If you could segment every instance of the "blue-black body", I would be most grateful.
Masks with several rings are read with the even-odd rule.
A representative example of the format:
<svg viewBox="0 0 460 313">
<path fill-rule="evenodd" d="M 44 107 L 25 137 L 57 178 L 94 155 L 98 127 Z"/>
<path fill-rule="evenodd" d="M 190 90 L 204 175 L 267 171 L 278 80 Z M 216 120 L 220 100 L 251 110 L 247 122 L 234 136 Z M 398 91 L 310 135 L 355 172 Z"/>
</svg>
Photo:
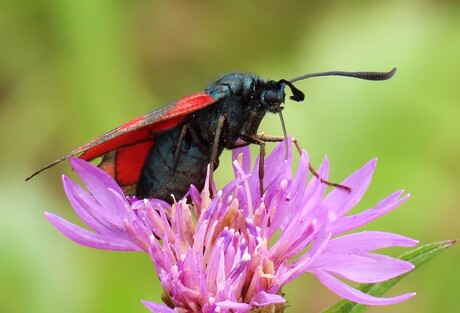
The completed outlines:
<svg viewBox="0 0 460 313">
<path fill-rule="evenodd" d="M 172 129 L 157 134 L 154 145 L 149 152 L 143 167 L 137 186 L 136 193 L 137 197 L 147 197 L 158 198 L 170 201 L 172 193 L 176 198 L 180 198 L 188 192 L 192 183 L 201 191 L 205 182 L 208 164 L 214 162 L 214 170 L 218 165 L 218 158 L 224 149 L 232 149 L 239 139 L 243 140 L 256 135 L 259 126 L 267 111 L 277 112 L 281 109 L 280 105 L 284 100 L 284 85 L 282 89 L 275 81 L 268 81 L 251 74 L 234 73 L 226 75 L 208 87 L 204 92 L 214 99 L 214 103 L 200 110 L 193 112 Z M 276 101 L 264 102 L 264 93 L 272 89 L 276 94 Z M 212 150 L 215 150 L 216 160 L 211 160 Z M 219 117 L 223 117 L 224 121 L 223 125 L 219 126 Z M 181 138 L 181 134 L 184 127 L 186 127 L 185 135 Z M 216 134 L 221 126 L 219 137 L 216 141 Z M 180 143 L 178 156 L 175 152 Z"/>
</svg>

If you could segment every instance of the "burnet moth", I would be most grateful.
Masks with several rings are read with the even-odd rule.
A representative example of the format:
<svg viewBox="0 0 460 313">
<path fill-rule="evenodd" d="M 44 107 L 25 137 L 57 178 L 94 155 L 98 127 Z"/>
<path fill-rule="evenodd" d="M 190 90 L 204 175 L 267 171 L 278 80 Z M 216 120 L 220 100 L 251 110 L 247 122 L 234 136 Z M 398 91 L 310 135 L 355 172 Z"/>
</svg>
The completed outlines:
<svg viewBox="0 0 460 313">
<path fill-rule="evenodd" d="M 286 135 L 282 114 L 286 86 L 292 92 L 290 99 L 299 102 L 305 99 L 304 93 L 294 86 L 295 82 L 312 77 L 327 76 L 345 76 L 368 80 L 386 80 L 394 75 L 396 68 L 388 72 L 348 72 L 336 71 L 308 74 L 289 80 L 267 80 L 251 74 L 235 73 L 225 75 L 203 91 L 187 96 L 165 106 L 138 117 L 98 137 L 58 159 L 31 175 L 26 180 L 72 156 L 78 156 L 86 161 L 101 157 L 102 159 L 98 166 L 112 176 L 128 195 L 134 195 L 140 198 L 159 198 L 171 203 L 174 197 L 180 200 L 188 191 L 192 183 L 201 191 L 205 183 L 208 163 L 212 174 L 218 165 L 219 157 L 224 150 L 251 144 L 261 145 L 261 159 L 259 173 L 262 191 L 263 183 L 263 166 L 264 146 L 266 141 L 281 141 Z M 284 137 L 272 137 L 257 133 L 259 125 L 267 112 L 279 114 L 283 125 Z M 310 165 L 313 174 L 317 174 Z M 331 185 L 341 186 L 327 182 L 323 181 Z"/>
</svg>

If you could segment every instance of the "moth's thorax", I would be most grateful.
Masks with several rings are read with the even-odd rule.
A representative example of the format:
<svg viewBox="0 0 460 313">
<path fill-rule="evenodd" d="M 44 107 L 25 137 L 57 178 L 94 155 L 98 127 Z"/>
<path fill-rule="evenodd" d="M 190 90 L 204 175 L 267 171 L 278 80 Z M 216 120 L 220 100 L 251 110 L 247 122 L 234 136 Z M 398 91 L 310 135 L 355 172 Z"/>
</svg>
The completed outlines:
<svg viewBox="0 0 460 313">
<path fill-rule="evenodd" d="M 255 135 L 262 120 L 267 111 L 273 112 L 277 110 L 284 98 L 284 90 L 273 81 L 263 79 L 252 74 L 234 73 L 223 76 L 206 89 L 207 93 L 217 101 L 214 104 L 195 113 L 186 121 L 198 129 L 203 141 L 212 143 L 217 129 L 219 117 L 225 116 L 225 123 L 223 127 L 221 141 L 222 147 L 230 148 L 240 137 L 245 135 L 250 136 Z M 263 101 L 263 97 L 267 90 L 271 90 L 281 95 L 282 99 L 276 105 L 277 107 L 271 106 Z M 203 125 L 202 121 L 206 121 L 206 125 Z"/>
<path fill-rule="evenodd" d="M 259 85 L 267 81 L 257 76 L 252 74 L 240 73 L 232 73 L 224 76 L 209 86 L 206 90 L 210 95 L 217 100 L 229 95 L 239 95 L 245 98 L 250 96 L 250 92 L 255 84 Z"/>
</svg>

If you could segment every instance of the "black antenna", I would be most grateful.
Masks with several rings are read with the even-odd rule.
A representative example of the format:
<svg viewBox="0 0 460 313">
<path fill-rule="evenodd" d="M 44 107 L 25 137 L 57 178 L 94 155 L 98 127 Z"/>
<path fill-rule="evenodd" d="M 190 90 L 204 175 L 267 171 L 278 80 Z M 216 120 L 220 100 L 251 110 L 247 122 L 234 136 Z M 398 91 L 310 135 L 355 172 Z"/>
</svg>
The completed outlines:
<svg viewBox="0 0 460 313">
<path fill-rule="evenodd" d="M 388 72 L 354 72 L 338 71 L 334 71 L 314 73 L 303 75 L 290 80 L 289 82 L 293 83 L 297 81 L 302 80 L 313 77 L 330 76 L 342 76 L 375 81 L 386 80 L 392 77 L 398 69 L 394 68 Z"/>
</svg>

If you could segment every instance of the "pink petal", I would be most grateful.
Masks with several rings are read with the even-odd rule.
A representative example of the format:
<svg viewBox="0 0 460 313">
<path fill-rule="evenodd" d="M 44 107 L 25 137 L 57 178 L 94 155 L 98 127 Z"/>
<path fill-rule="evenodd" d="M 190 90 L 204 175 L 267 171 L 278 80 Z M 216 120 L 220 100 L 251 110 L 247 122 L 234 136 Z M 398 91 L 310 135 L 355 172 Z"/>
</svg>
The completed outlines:
<svg viewBox="0 0 460 313">
<path fill-rule="evenodd" d="M 105 172 L 101 169 L 85 161 L 78 158 L 73 157 L 68 159 L 75 170 L 89 191 L 103 206 L 108 207 L 112 207 L 117 208 L 117 202 L 113 198 L 113 194 L 107 190 L 111 189 L 120 194 L 124 196 L 123 192 L 116 182 Z"/>
<path fill-rule="evenodd" d="M 216 303 L 216 306 L 222 309 L 231 310 L 236 310 L 236 312 L 241 313 L 248 312 L 251 310 L 251 306 L 249 304 L 238 302 L 236 302 L 228 300 L 224 300 Z"/>
<path fill-rule="evenodd" d="M 320 181 L 316 176 L 312 176 L 312 177 L 303 193 L 303 201 L 309 203 L 311 208 L 311 204 L 315 204 L 320 202 L 324 196 L 327 186 L 326 184 L 320 182 Z M 327 180 L 329 173 L 329 162 L 326 157 L 322 163 L 316 171 L 322 179 Z M 304 165 L 308 167 L 308 163 Z"/>
<path fill-rule="evenodd" d="M 241 160 L 242 162 L 241 167 L 244 173 L 249 174 L 251 171 L 251 155 L 250 151 L 249 146 L 245 146 L 245 147 L 238 148 L 232 150 L 232 160 L 240 160 L 239 156 L 241 153 Z M 236 178 L 237 174 L 235 167 L 234 169 L 234 174 Z"/>
<path fill-rule="evenodd" d="M 394 193 L 380 202 L 376 207 L 369 209 L 361 213 L 355 215 L 347 216 L 331 222 L 328 226 L 328 230 L 334 235 L 349 231 L 364 225 L 382 216 L 396 208 L 402 203 L 408 199 L 410 195 L 408 194 L 399 200 L 397 199 L 402 192 L 403 191 L 399 191 Z"/>
<path fill-rule="evenodd" d="M 349 286 L 331 275 L 323 271 L 314 271 L 313 274 L 317 277 L 319 281 L 329 289 L 338 295 L 344 298 L 361 304 L 378 306 L 395 304 L 406 300 L 414 296 L 416 293 L 407 293 L 396 297 L 384 298 L 376 297 L 369 295 Z"/>
<path fill-rule="evenodd" d="M 380 201 L 379 202 L 377 205 L 377 207 L 385 207 L 392 204 L 393 203 L 399 199 L 400 197 L 404 192 L 404 190 L 398 190 L 394 192 Z M 404 196 L 407 197 L 408 195 Z"/>
<path fill-rule="evenodd" d="M 369 185 L 376 165 L 377 160 L 373 159 L 342 182 L 341 184 L 349 187 L 352 189 L 351 193 L 340 188 L 336 188 L 329 193 L 324 200 L 323 203 L 328 207 L 331 214 L 331 221 L 341 217 L 344 215 L 359 202 Z"/>
<path fill-rule="evenodd" d="M 276 146 L 270 154 L 265 160 L 265 169 L 271 169 L 265 171 L 264 176 L 264 186 L 269 186 L 273 183 L 277 186 L 282 179 L 291 179 L 292 175 L 291 167 L 292 161 L 292 149 L 291 138 L 288 138 L 289 142 L 287 160 L 286 155 L 285 143 L 284 141 Z M 258 168 L 255 168 L 253 175 L 258 174 Z"/>
<path fill-rule="evenodd" d="M 99 234 L 105 234 L 115 232 L 123 227 L 123 223 L 120 217 L 116 212 L 116 210 L 111 211 L 97 203 L 92 195 L 87 192 L 77 184 L 65 176 L 62 177 L 63 183 L 66 195 L 74 210 L 81 220 Z"/>
<path fill-rule="evenodd" d="M 189 193 L 191 200 L 195 205 L 196 207 L 200 207 L 201 209 L 201 194 L 199 190 L 193 185 L 191 185 L 190 188 Z M 199 211 L 198 213 L 200 213 Z"/>
<path fill-rule="evenodd" d="M 364 232 L 354 233 L 338 237 L 331 240 L 323 253 L 347 253 L 362 254 L 362 253 L 388 247 L 397 246 L 411 247 L 416 245 L 418 241 L 407 237 L 387 232 L 371 231 L 366 231 Z"/>
<path fill-rule="evenodd" d="M 285 303 L 286 301 L 282 296 L 275 294 L 268 293 L 264 291 L 260 291 L 255 295 L 254 295 L 250 303 L 251 305 L 261 307 L 267 306 L 272 304 L 281 303 Z"/>
<path fill-rule="evenodd" d="M 335 275 L 360 283 L 372 283 L 381 282 L 396 277 L 413 269 L 414 267 L 411 263 L 383 255 L 373 254 L 356 255 L 350 254 L 328 254 L 320 256 L 314 266 L 314 267 Z"/>
<path fill-rule="evenodd" d="M 298 192 L 304 190 L 307 182 L 309 170 L 308 168 L 309 160 L 308 154 L 303 150 L 293 179 L 290 186 L 290 191 L 289 200 L 292 201 L 296 197 L 302 197 L 302 192 Z"/>
<path fill-rule="evenodd" d="M 85 195 L 91 197 L 89 193 L 67 177 L 63 175 L 62 179 L 65 192 L 69 201 L 75 212 L 82 221 L 92 229 L 98 233 L 104 233 L 109 232 L 110 226 L 103 222 L 105 221 L 100 221 L 93 216 L 101 214 L 96 212 L 100 207 L 99 205 L 95 206 L 86 206 L 82 205 L 81 200 L 81 195 Z"/>
<path fill-rule="evenodd" d="M 140 301 L 150 310 L 153 312 L 158 313 L 177 313 L 176 311 L 172 309 L 165 305 L 151 302 L 144 300 Z"/>
<path fill-rule="evenodd" d="M 313 244 L 308 253 L 304 254 L 297 260 L 288 265 L 286 261 L 279 266 L 276 273 L 279 283 L 272 286 L 269 291 L 273 293 L 277 293 L 282 287 L 284 285 L 295 279 L 304 273 L 311 271 L 311 267 L 314 262 L 320 257 L 330 239 L 330 234 L 324 234 L 321 230 L 314 236 L 316 237 L 312 240 Z"/>
<path fill-rule="evenodd" d="M 106 236 L 97 234 L 89 231 L 73 224 L 65 220 L 58 216 L 51 213 L 45 213 L 45 217 L 61 232 L 70 239 L 75 242 L 79 244 L 93 248 L 99 249 L 110 250 L 133 251 L 141 251 L 141 249 L 130 242 L 124 239 L 118 238 L 111 236 Z"/>
</svg>

